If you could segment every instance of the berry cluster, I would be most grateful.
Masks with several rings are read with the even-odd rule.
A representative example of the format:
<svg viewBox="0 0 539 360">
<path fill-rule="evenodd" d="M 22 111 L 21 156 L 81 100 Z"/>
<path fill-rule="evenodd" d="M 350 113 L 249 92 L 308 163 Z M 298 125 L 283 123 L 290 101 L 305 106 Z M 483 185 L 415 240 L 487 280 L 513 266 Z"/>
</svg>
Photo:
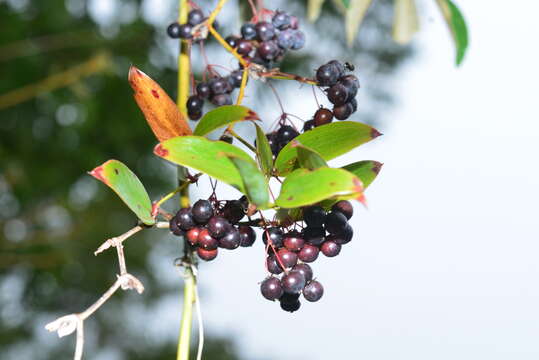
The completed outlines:
<svg viewBox="0 0 539 360">
<path fill-rule="evenodd" d="M 218 254 L 218 247 L 231 250 L 238 248 L 239 246 L 246 247 L 252 246 L 256 238 L 256 233 L 252 227 L 245 225 L 238 225 L 238 222 L 244 217 L 247 205 L 246 197 L 243 197 L 239 200 L 233 200 L 225 201 L 223 207 L 219 202 L 215 202 L 216 206 L 212 206 L 211 201 L 201 199 L 194 203 L 192 207 L 180 209 L 175 216 L 171 219 L 169 224 L 171 232 L 178 236 L 185 236 L 189 243 L 196 248 L 197 254 L 201 259 L 208 261 L 215 259 Z"/>
<path fill-rule="evenodd" d="M 169 25 L 167 29 L 167 34 L 172 38 L 177 39 L 179 38 L 188 40 L 193 38 L 193 34 L 195 26 L 199 25 L 207 19 L 204 15 L 202 11 L 198 9 L 192 9 L 188 15 L 188 19 L 186 23 L 181 25 L 176 22 Z"/>
<path fill-rule="evenodd" d="M 266 135 L 266 137 L 270 146 L 273 155 L 275 158 L 284 146 L 285 146 L 292 140 L 299 135 L 299 132 L 293 127 L 289 125 L 281 124 L 279 128 L 275 131 Z"/>
<path fill-rule="evenodd" d="M 320 206 L 312 206 L 303 209 L 303 219 L 307 226 L 300 232 L 294 230 L 286 232 L 280 227 L 270 227 L 265 230 L 262 237 L 263 241 L 268 247 L 268 255 L 266 259 L 267 270 L 272 274 L 261 283 L 261 293 L 268 300 L 279 300 L 283 310 L 292 312 L 298 310 L 300 306 L 299 296 L 301 292 L 307 301 L 316 302 L 322 297 L 324 290 L 321 283 L 313 279 L 313 271 L 307 263 L 314 262 L 318 257 L 320 252 L 329 258 L 339 255 L 342 245 L 350 242 L 353 236 L 353 230 L 348 221 L 353 216 L 353 208 L 350 202 L 342 200 L 332 206 L 331 211 L 327 212 Z M 283 273 L 281 279 L 275 276 Z"/>
</svg>

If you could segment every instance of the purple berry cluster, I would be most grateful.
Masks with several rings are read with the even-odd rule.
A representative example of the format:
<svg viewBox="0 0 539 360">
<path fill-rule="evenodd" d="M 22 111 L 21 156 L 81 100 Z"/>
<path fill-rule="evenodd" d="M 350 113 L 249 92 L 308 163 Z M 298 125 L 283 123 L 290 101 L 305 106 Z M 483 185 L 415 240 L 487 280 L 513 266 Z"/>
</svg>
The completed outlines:
<svg viewBox="0 0 539 360">
<path fill-rule="evenodd" d="M 273 155 L 275 158 L 284 146 L 285 146 L 292 140 L 299 135 L 299 132 L 293 127 L 289 125 L 281 124 L 279 128 L 275 131 L 265 135 L 270 146 Z"/>
<path fill-rule="evenodd" d="M 210 201 L 201 199 L 194 203 L 192 207 L 180 209 L 170 221 L 170 229 L 173 234 L 179 236 L 184 236 L 191 245 L 196 247 L 197 254 L 202 260 L 209 261 L 215 259 L 218 254 L 218 248 L 222 248 L 232 250 L 238 248 L 239 246 L 248 247 L 252 246 L 256 239 L 256 234 L 253 228 L 247 225 L 239 225 L 238 222 L 244 217 L 248 204 L 246 198 L 243 197 L 239 200 L 230 200 L 222 202 L 215 202 L 218 206 L 213 206 Z M 222 207 L 220 203 L 224 203 Z"/>
<path fill-rule="evenodd" d="M 188 19 L 186 23 L 180 25 L 179 23 L 175 22 L 169 25 L 167 29 L 167 34 L 172 38 L 177 39 L 179 38 L 188 40 L 193 39 L 193 33 L 194 27 L 202 23 L 207 19 L 204 15 L 202 11 L 198 9 L 192 9 L 188 15 Z"/>
<path fill-rule="evenodd" d="M 286 232 L 282 227 L 270 227 L 265 230 L 262 237 L 263 241 L 268 247 L 268 255 L 266 259 L 266 268 L 271 275 L 261 283 L 261 293 L 268 300 L 279 300 L 282 309 L 291 312 L 298 310 L 300 306 L 299 297 L 301 293 L 306 300 L 313 302 L 317 301 L 322 297 L 324 289 L 321 283 L 313 279 L 313 272 L 308 263 L 314 262 L 318 257 L 320 252 L 328 257 L 335 257 L 340 253 L 342 245 L 351 241 L 353 236 L 353 230 L 348 221 L 353 216 L 353 207 L 349 201 L 341 200 L 334 204 L 329 212 L 325 211 L 321 206 L 311 206 L 303 209 L 303 220 L 307 226 L 300 232 L 293 230 Z M 281 278 L 276 276 L 282 274 Z"/>
</svg>

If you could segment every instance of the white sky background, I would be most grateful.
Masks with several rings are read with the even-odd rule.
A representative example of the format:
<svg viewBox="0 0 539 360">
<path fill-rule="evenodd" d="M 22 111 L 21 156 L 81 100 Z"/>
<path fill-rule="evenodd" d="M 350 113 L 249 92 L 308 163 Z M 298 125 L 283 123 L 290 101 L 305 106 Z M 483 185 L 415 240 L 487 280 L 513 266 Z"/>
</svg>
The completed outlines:
<svg viewBox="0 0 539 360">
<path fill-rule="evenodd" d="M 537 133 L 539 129 L 537 103 L 539 51 L 536 38 L 539 33 L 536 16 L 539 5 L 529 1 L 506 2 L 502 1 L 459 1 L 470 27 L 471 46 L 463 66 L 457 70 L 453 65 L 454 54 L 445 25 L 430 2 L 423 2 L 422 29 L 415 41 L 420 54 L 398 76 L 394 90 L 400 102 L 385 116 L 390 119 L 382 137 L 335 162 L 337 166 L 361 159 L 375 159 L 386 163 L 380 176 L 368 191 L 369 211 L 356 207 L 353 226 L 361 232 L 335 259 L 321 258 L 312 267 L 327 291 L 322 300 L 314 304 L 303 302 L 301 310 L 293 314 L 286 313 L 262 298 L 256 284 L 264 278 L 262 250 L 221 254 L 218 260 L 203 267 L 200 282 L 208 301 L 203 301 L 205 323 L 213 332 L 233 335 L 246 359 L 415 359 L 537 359 L 539 355 L 539 244 L 537 212 L 539 181 Z"/>
</svg>

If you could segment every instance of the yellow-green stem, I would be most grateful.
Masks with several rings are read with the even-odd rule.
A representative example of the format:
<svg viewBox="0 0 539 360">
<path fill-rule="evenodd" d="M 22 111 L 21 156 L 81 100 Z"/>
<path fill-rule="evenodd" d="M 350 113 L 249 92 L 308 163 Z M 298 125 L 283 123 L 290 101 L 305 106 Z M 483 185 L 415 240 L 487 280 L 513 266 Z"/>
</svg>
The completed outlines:
<svg viewBox="0 0 539 360">
<path fill-rule="evenodd" d="M 190 73 L 190 62 L 189 45 L 188 41 L 180 40 L 180 53 L 178 59 L 178 92 L 177 103 L 181 113 L 185 118 L 187 115 L 186 103 L 189 95 Z M 182 24 L 187 22 L 189 7 L 187 0 L 179 0 L 179 10 L 178 23 Z"/>
<path fill-rule="evenodd" d="M 184 283 L 184 299 L 180 331 L 177 353 L 177 360 L 189 360 L 190 345 L 192 325 L 193 309 L 193 304 L 196 300 L 196 292 L 195 294 L 196 281 L 195 277 L 190 266 L 186 264 L 185 266 Z"/>
</svg>

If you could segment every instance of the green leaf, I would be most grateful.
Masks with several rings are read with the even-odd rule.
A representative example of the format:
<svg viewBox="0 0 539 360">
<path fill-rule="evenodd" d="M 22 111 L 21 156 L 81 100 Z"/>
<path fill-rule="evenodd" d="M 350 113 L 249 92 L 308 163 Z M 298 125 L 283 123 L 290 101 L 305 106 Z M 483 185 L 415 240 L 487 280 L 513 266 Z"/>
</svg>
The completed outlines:
<svg viewBox="0 0 539 360">
<path fill-rule="evenodd" d="M 367 125 L 361 123 L 349 121 L 340 121 L 320 126 L 308 131 L 295 138 L 295 140 L 319 154 L 324 160 L 328 161 L 349 151 L 360 145 L 365 143 L 381 135 L 377 130 Z M 284 176 L 294 168 L 298 154 L 296 148 L 292 147 L 292 143 L 288 143 L 278 154 L 274 167 L 280 176 Z"/>
<path fill-rule="evenodd" d="M 145 225 L 152 225 L 156 222 L 152 214 L 152 206 L 151 201 L 143 185 L 135 174 L 124 164 L 117 160 L 109 160 L 92 170 L 89 174 L 101 181 L 111 188 L 137 216 Z"/>
<path fill-rule="evenodd" d="M 436 0 L 448 25 L 455 43 L 456 51 L 456 64 L 457 66 L 461 64 L 467 51 L 468 43 L 468 29 L 464 18 L 461 12 L 455 4 L 450 0 Z"/>
<path fill-rule="evenodd" d="M 273 156 L 269 142 L 262 129 L 255 123 L 257 139 L 256 143 L 258 158 L 259 163 L 266 176 L 270 177 L 272 173 L 273 165 Z"/>
<path fill-rule="evenodd" d="M 222 156 L 224 153 L 237 156 L 239 158 L 254 162 L 244 151 L 232 145 L 222 141 L 212 141 L 203 137 L 195 136 L 182 136 L 167 140 L 157 145 L 154 149 L 154 153 L 159 156 L 176 164 L 192 168 L 202 172 L 214 178 L 229 184 L 245 194 L 245 190 L 241 176 L 233 162 L 226 157 Z"/>
<path fill-rule="evenodd" d="M 206 113 L 198 123 L 193 134 L 199 136 L 203 136 L 223 126 L 232 124 L 239 121 L 252 120 L 259 120 L 258 115 L 247 107 L 236 105 L 225 105 L 212 110 Z"/>
<path fill-rule="evenodd" d="M 364 189 L 366 189 L 375 179 L 380 171 L 383 164 L 379 162 L 370 160 L 361 161 L 346 165 L 342 168 L 352 173 L 356 176 L 362 181 Z"/>
<path fill-rule="evenodd" d="M 325 1 L 326 0 L 310 0 L 308 1 L 307 12 L 307 17 L 310 22 L 314 22 L 318 19 L 323 5 Z"/>
<path fill-rule="evenodd" d="M 336 197 L 345 198 L 349 199 L 354 198 L 360 201 L 364 201 L 362 183 L 356 176 L 345 170 L 325 167 L 312 171 L 302 169 L 298 169 L 291 173 L 284 181 L 282 185 L 280 194 L 276 201 L 277 205 L 284 208 L 294 208 L 313 204 L 329 198 Z"/>
<path fill-rule="evenodd" d="M 268 189 L 268 184 L 265 177 L 252 160 L 249 161 L 232 154 L 225 154 L 233 163 L 238 170 L 242 178 L 245 191 L 245 195 L 247 195 L 249 202 L 257 206 L 257 208 L 262 209 L 267 208 L 269 200 Z"/>
<path fill-rule="evenodd" d="M 395 0 L 394 11 L 393 31 L 392 34 L 394 40 L 400 44 L 406 44 L 410 42 L 413 36 L 419 30 L 419 23 L 415 0 Z"/>
<path fill-rule="evenodd" d="M 348 46 L 351 47 L 356 36 L 358 32 L 359 28 L 368 9 L 372 1 L 373 0 L 349 0 L 349 5 L 345 7 L 347 8 L 345 16 L 345 26 L 347 42 Z"/>
<path fill-rule="evenodd" d="M 296 140 L 292 140 L 293 144 L 291 146 L 297 149 L 298 158 L 299 166 L 306 169 L 313 170 L 322 167 L 326 167 L 328 166 L 324 159 L 315 151 L 307 147 L 300 143 Z"/>
</svg>

